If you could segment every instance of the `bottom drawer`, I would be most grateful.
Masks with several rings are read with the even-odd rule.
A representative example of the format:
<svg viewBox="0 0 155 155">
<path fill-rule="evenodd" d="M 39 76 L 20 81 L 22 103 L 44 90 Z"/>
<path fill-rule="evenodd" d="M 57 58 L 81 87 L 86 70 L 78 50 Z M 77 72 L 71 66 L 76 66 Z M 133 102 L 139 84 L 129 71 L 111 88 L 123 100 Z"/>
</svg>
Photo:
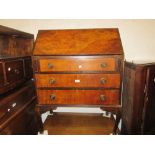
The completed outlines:
<svg viewBox="0 0 155 155">
<path fill-rule="evenodd" d="M 39 90 L 37 91 L 39 100 L 39 104 L 69 104 L 67 105 L 73 104 L 77 104 L 92 105 L 90 104 L 97 105 L 115 105 L 119 104 L 119 90 Z"/>
</svg>

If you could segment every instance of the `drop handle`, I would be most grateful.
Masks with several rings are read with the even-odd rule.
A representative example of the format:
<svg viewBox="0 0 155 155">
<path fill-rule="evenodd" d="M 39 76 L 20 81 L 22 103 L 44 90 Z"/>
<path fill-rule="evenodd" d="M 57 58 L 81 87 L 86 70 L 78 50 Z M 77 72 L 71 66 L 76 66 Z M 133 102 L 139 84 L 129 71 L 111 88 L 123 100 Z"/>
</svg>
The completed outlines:
<svg viewBox="0 0 155 155">
<path fill-rule="evenodd" d="M 101 63 L 101 67 L 104 68 L 105 68 L 109 65 L 106 63 Z"/>
<path fill-rule="evenodd" d="M 106 97 L 105 99 L 105 95 L 100 95 L 100 99 L 101 101 L 105 101 Z"/>
<path fill-rule="evenodd" d="M 55 82 L 55 79 L 49 79 L 49 83 L 52 84 L 56 83 Z"/>
<path fill-rule="evenodd" d="M 107 80 L 103 78 L 101 78 L 100 83 L 102 84 L 106 84 L 107 82 Z"/>
<path fill-rule="evenodd" d="M 48 69 L 51 69 L 55 66 L 53 64 L 49 63 L 48 65 Z"/>
<path fill-rule="evenodd" d="M 55 100 L 56 97 L 55 94 L 52 93 L 50 96 L 51 101 L 52 100 Z"/>
</svg>

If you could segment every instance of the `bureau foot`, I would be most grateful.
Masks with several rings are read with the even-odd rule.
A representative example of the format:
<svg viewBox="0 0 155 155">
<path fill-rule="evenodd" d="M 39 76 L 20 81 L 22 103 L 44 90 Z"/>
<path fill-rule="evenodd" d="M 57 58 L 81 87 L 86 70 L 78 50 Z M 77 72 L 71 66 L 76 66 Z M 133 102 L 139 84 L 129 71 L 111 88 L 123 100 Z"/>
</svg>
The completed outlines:
<svg viewBox="0 0 155 155">
<path fill-rule="evenodd" d="M 43 124 L 41 116 L 40 108 L 37 106 L 35 108 L 37 119 L 37 127 L 39 132 L 42 133 L 44 132 Z"/>
<path fill-rule="evenodd" d="M 113 130 L 113 135 L 116 135 L 117 133 L 118 127 L 121 117 L 121 111 L 118 111 L 116 115 L 116 119 L 115 124 Z"/>
<path fill-rule="evenodd" d="M 58 108 L 54 106 L 46 106 L 42 105 L 38 105 L 36 106 L 36 110 L 38 125 L 38 132 L 39 130 L 40 134 L 43 134 L 44 130 L 44 125 L 43 124 L 41 115 L 46 112 L 49 111 L 51 115 L 52 113 L 53 115 L 53 110 L 56 110 Z"/>
<path fill-rule="evenodd" d="M 100 107 L 102 111 L 103 110 L 107 112 L 105 113 L 110 112 L 112 113 L 111 116 L 112 117 L 115 119 L 113 115 L 116 115 L 116 118 L 115 123 L 113 129 L 113 135 L 116 135 L 117 133 L 118 127 L 121 117 L 121 106 L 117 106 L 119 107 Z"/>
</svg>

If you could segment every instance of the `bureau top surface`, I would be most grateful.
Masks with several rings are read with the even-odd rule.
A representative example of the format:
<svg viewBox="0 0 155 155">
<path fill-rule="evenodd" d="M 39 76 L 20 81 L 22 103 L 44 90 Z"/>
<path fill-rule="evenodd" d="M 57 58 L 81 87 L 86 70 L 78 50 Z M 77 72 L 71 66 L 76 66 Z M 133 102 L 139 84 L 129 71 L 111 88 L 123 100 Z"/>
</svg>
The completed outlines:
<svg viewBox="0 0 155 155">
<path fill-rule="evenodd" d="M 117 28 L 108 28 L 104 29 L 76 29 L 56 30 L 40 30 L 38 33 L 37 37 L 33 54 L 36 55 L 100 55 L 119 54 L 117 55 L 123 54 L 123 50 L 120 38 L 119 32 Z"/>
</svg>

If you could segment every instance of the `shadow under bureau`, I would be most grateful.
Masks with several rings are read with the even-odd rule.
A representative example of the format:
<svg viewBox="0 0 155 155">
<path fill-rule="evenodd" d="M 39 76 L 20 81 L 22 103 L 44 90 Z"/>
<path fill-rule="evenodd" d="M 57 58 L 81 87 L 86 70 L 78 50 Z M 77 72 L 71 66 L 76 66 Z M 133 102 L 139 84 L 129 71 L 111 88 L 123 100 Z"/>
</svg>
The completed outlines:
<svg viewBox="0 0 155 155">
<path fill-rule="evenodd" d="M 123 62 L 124 56 L 119 33 L 117 29 L 74 29 L 70 30 L 40 30 L 38 33 L 33 54 L 33 59 L 34 75 L 36 84 L 38 100 L 37 111 L 38 109 L 38 115 L 40 115 L 44 112 L 55 109 L 56 107 L 65 106 L 99 107 L 104 110 L 109 111 L 117 115 L 117 120 L 119 120 L 119 110 L 121 106 L 121 90 L 122 76 Z M 43 130 L 42 125 L 39 131 Z"/>
</svg>

